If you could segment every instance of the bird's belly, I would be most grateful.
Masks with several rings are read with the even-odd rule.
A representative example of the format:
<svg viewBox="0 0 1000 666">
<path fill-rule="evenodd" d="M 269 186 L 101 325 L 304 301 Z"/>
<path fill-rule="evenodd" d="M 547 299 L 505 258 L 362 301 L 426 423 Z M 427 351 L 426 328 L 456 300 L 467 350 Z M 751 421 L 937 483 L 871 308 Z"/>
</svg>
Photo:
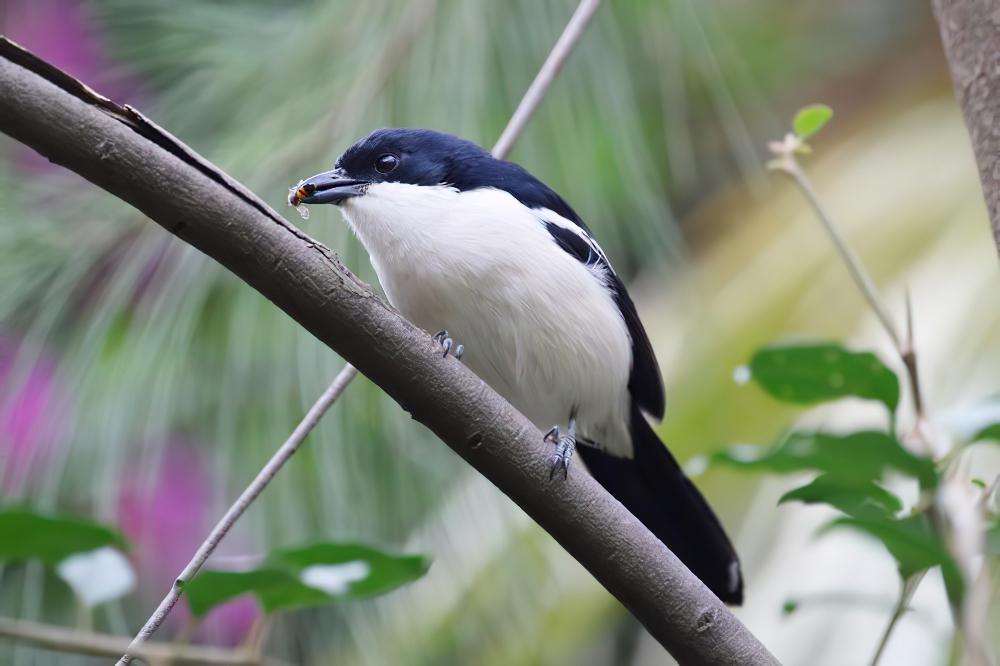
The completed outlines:
<svg viewBox="0 0 1000 666">
<path fill-rule="evenodd" d="M 431 333 L 446 328 L 453 339 L 466 347 L 462 361 L 541 429 L 567 424 L 572 411 L 577 411 L 579 434 L 613 452 L 628 455 L 631 450 L 627 421 L 627 384 L 631 361 L 631 341 L 619 311 L 606 289 L 588 268 L 554 246 L 555 265 L 525 276 L 524 270 L 534 271 L 530 263 L 519 262 L 514 266 L 477 266 L 472 275 L 455 267 L 410 267 L 379 273 L 390 301 L 410 320 Z"/>
</svg>

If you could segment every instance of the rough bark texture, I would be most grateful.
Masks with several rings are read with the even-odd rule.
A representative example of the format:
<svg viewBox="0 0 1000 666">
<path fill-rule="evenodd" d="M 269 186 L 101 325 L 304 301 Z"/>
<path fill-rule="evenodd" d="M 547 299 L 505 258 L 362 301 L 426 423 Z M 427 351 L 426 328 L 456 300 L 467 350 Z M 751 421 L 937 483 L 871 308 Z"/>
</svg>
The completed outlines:
<svg viewBox="0 0 1000 666">
<path fill-rule="evenodd" d="M 429 336 L 399 316 L 341 264 L 337 256 L 286 221 L 250 192 L 130 108 L 114 104 L 7 41 L 0 39 L 0 130 L 136 207 L 159 225 L 209 255 L 247 282 L 371 379 L 517 503 L 610 590 L 679 661 L 686 664 L 773 664 L 778 662 L 706 587 L 647 529 L 580 469 L 566 480 L 549 481 L 541 433 L 488 386 L 451 357 L 443 359 Z"/>
<path fill-rule="evenodd" d="M 997 247 L 1000 252 L 1000 0 L 934 0 L 933 4 L 951 74 L 956 95 L 963 111 L 978 165 L 980 177 Z"/>
</svg>

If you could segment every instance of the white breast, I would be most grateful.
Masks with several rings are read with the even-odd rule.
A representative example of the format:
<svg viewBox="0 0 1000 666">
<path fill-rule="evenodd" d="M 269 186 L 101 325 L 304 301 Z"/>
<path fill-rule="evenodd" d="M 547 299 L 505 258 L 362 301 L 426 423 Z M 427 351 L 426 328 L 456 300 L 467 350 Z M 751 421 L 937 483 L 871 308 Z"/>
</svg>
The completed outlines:
<svg viewBox="0 0 1000 666">
<path fill-rule="evenodd" d="M 572 409 L 577 408 L 579 433 L 617 455 L 631 455 L 627 384 L 631 363 L 631 342 L 625 323 L 604 282 L 603 269 L 588 267 L 558 247 L 546 230 L 539 216 L 552 220 L 555 212 L 529 210 L 507 192 L 489 188 L 463 192 L 443 186 L 427 187 L 396 183 L 371 185 L 365 195 L 345 201 L 340 209 L 366 248 L 388 298 L 406 317 L 429 332 L 445 329 L 467 349 L 463 361 L 541 429 L 566 424 Z"/>
</svg>

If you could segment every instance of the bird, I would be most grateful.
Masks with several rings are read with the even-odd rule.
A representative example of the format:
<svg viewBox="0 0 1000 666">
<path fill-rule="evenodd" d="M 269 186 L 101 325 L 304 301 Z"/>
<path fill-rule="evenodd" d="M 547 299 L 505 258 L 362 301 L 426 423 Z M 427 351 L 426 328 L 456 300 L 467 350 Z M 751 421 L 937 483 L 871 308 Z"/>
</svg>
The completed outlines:
<svg viewBox="0 0 1000 666">
<path fill-rule="evenodd" d="M 591 475 L 675 554 L 722 602 L 741 605 L 744 585 L 739 559 L 717 516 L 655 432 L 647 418 L 663 419 L 665 408 L 664 386 L 654 351 L 627 290 L 587 226 L 563 198 L 520 165 L 496 158 L 474 142 L 430 129 L 386 128 L 374 131 L 348 148 L 330 169 L 299 182 L 289 193 L 289 204 L 334 204 L 366 250 L 388 302 L 414 324 L 433 334 L 444 354 L 457 357 L 539 428 L 552 449 L 548 478 L 567 475 L 575 451 Z"/>
</svg>

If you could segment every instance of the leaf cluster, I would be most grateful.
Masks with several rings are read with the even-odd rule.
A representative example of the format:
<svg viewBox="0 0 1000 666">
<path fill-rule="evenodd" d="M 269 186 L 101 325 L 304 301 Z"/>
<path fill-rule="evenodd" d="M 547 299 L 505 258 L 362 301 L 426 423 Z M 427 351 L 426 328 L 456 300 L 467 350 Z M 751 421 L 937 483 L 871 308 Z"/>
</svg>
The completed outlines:
<svg viewBox="0 0 1000 666">
<path fill-rule="evenodd" d="M 893 371 L 871 352 L 849 350 L 835 343 L 769 345 L 756 352 L 743 373 L 770 396 L 790 404 L 811 405 L 844 398 L 871 400 L 884 404 L 890 415 L 886 431 L 871 430 L 843 433 L 812 431 L 791 431 L 766 450 L 741 445 L 715 453 L 712 461 L 739 469 L 784 474 L 812 471 L 818 473 L 812 480 L 785 493 L 779 503 L 797 501 L 809 504 L 825 504 L 844 514 L 828 523 L 823 531 L 839 527 L 857 530 L 878 540 L 894 558 L 903 579 L 935 566 L 941 567 L 953 599 L 961 595 L 962 583 L 959 570 L 921 505 L 906 513 L 901 499 L 884 486 L 889 477 L 913 480 L 924 493 L 932 493 L 941 481 L 942 469 L 930 458 L 915 454 L 903 446 L 893 431 L 900 395 L 900 381 Z M 972 440 L 1000 439 L 1000 423 L 983 429 Z"/>
</svg>

